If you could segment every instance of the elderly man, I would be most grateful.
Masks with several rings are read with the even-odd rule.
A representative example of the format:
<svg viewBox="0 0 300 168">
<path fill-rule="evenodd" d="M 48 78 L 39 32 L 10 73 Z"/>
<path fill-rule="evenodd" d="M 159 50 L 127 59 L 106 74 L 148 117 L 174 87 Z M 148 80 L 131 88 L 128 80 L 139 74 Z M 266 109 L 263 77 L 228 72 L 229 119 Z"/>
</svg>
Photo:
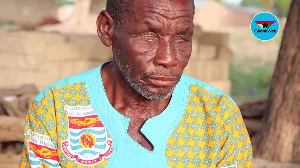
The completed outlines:
<svg viewBox="0 0 300 168">
<path fill-rule="evenodd" d="M 104 45 L 112 48 L 114 61 L 105 63 L 101 66 L 83 73 L 62 80 L 53 84 L 40 93 L 30 107 L 26 120 L 25 133 L 25 143 L 20 167 L 99 167 L 122 168 L 166 168 L 225 167 L 232 168 L 251 167 L 251 146 L 248 134 L 243 122 L 240 111 L 232 99 L 220 91 L 197 80 L 182 74 L 188 62 L 192 49 L 192 42 L 194 5 L 192 0 L 108 0 L 106 9 L 100 13 L 97 20 L 99 37 Z"/>
</svg>

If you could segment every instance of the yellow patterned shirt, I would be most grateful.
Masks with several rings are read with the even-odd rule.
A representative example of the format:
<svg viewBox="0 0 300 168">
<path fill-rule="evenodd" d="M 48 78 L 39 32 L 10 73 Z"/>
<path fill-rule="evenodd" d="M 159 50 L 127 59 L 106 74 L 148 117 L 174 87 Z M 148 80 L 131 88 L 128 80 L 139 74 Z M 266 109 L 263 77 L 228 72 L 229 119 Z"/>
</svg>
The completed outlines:
<svg viewBox="0 0 300 168">
<path fill-rule="evenodd" d="M 136 142 L 126 133 L 130 120 L 114 109 L 107 99 L 100 73 L 101 66 L 94 69 L 59 81 L 48 87 L 36 97 L 27 114 L 25 128 L 25 140 L 20 167 L 65 167 L 70 168 L 77 167 L 81 168 L 92 167 L 98 168 L 102 167 L 109 168 L 199 168 L 219 168 L 223 167 L 232 168 L 247 168 L 252 167 L 252 153 L 250 140 L 239 109 L 231 98 L 220 91 L 206 84 L 185 75 L 182 76 L 173 93 L 169 105 L 161 114 L 147 120 L 141 130 L 154 147 L 154 151 L 149 151 Z"/>
</svg>

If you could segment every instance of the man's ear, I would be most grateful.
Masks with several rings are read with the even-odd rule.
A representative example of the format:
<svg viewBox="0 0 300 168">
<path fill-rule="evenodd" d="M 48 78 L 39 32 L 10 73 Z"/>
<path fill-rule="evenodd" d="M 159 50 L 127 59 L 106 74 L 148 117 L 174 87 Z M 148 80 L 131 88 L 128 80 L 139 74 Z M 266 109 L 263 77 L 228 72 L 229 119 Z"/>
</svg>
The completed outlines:
<svg viewBox="0 0 300 168">
<path fill-rule="evenodd" d="M 111 16 L 106 10 L 102 10 L 99 14 L 97 18 L 97 32 L 100 39 L 105 46 L 110 47 L 112 46 L 112 39 L 114 28 L 115 23 L 114 22 Z"/>
</svg>

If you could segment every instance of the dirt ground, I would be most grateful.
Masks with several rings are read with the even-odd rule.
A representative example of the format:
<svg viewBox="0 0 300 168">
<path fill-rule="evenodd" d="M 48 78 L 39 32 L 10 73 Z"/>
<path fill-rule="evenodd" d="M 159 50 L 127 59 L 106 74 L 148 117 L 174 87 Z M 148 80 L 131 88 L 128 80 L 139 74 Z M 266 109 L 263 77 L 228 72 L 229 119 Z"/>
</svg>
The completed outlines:
<svg viewBox="0 0 300 168">
<path fill-rule="evenodd" d="M 253 158 L 254 168 L 300 168 L 300 164 L 283 163 L 277 162 L 272 162 L 265 160 L 257 158 Z"/>
<path fill-rule="evenodd" d="M 268 161 L 261 159 L 255 158 L 253 159 L 254 167 L 255 168 L 300 168 L 300 164 L 283 163 L 273 162 Z M 18 168 L 19 166 L 19 161 L 21 156 L 19 155 L 8 155 L 0 154 L 0 168 Z"/>
</svg>

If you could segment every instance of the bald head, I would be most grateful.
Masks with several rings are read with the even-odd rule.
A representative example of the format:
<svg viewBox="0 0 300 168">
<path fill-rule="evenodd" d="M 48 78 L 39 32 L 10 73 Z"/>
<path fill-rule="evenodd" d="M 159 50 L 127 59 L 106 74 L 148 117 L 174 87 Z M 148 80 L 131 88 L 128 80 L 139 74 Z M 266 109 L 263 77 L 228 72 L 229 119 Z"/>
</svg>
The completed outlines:
<svg viewBox="0 0 300 168">
<path fill-rule="evenodd" d="M 107 0 L 106 9 L 113 19 L 116 25 L 117 26 L 118 26 L 122 23 L 123 13 L 129 11 L 130 5 L 131 4 L 133 0 Z"/>
<path fill-rule="evenodd" d="M 134 1 L 136 0 L 107 0 L 106 9 L 113 19 L 117 27 L 122 24 L 123 20 L 123 14 L 132 10 L 129 9 L 134 8 L 130 5 L 134 5 Z M 179 1 L 192 1 L 193 5 L 193 9 L 191 10 L 194 10 L 194 0 L 166 0 L 172 2 Z M 166 1 L 165 0 L 161 0 L 164 1 Z"/>
</svg>

